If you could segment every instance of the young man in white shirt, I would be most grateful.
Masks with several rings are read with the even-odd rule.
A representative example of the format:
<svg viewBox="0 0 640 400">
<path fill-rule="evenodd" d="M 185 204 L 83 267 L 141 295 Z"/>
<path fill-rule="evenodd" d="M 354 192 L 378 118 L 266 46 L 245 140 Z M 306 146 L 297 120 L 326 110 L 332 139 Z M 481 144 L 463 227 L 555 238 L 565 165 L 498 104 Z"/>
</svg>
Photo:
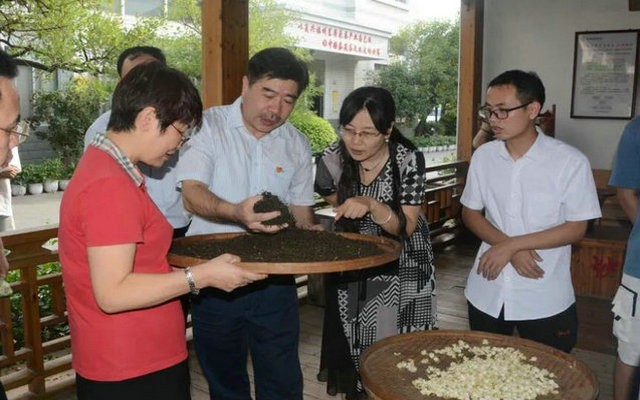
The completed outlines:
<svg viewBox="0 0 640 400">
<path fill-rule="evenodd" d="M 516 327 L 519 335 L 569 352 L 575 345 L 577 338 L 577 315 L 570 271 L 571 245 L 583 237 L 589 220 L 601 216 L 595 185 L 588 160 L 580 151 L 537 130 L 534 123 L 545 101 L 544 85 L 535 73 L 514 70 L 503 73 L 490 82 L 486 96 L 486 101 L 481 110 L 497 139 L 478 148 L 472 158 L 465 188 L 461 200 L 463 207 L 462 217 L 466 226 L 483 241 L 469 276 L 465 292 L 468 301 L 470 329 L 511 335 Z"/>
</svg>

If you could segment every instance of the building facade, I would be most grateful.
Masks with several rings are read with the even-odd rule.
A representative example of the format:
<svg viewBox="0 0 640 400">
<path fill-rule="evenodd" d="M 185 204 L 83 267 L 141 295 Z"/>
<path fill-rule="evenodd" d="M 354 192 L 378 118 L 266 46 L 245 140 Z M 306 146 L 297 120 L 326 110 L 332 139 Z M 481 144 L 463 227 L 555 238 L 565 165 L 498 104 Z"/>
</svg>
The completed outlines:
<svg viewBox="0 0 640 400">
<path fill-rule="evenodd" d="M 289 33 L 298 39 L 298 46 L 309 49 L 315 58 L 309 69 L 315 74 L 318 84 L 324 88 L 324 95 L 316 101 L 315 107 L 318 114 L 337 126 L 339 110 L 343 100 L 353 89 L 369 83 L 373 72 L 389 62 L 389 40 L 410 18 L 410 4 L 406 0 L 279 0 L 286 8 L 296 12 L 299 17 L 289 28 Z"/>
<path fill-rule="evenodd" d="M 371 82 L 371 73 L 389 62 L 389 39 L 404 25 L 411 20 L 411 7 L 417 0 L 277 0 L 282 6 L 295 12 L 298 17 L 288 28 L 288 32 L 299 40 L 297 45 L 310 50 L 314 58 L 309 68 L 325 91 L 315 102 L 315 110 L 336 127 L 340 107 L 345 96 L 354 89 Z M 21 94 L 23 119 L 31 116 L 31 100 L 33 93 L 44 88 L 57 89 L 73 74 L 59 70 L 52 82 L 41 78 L 41 74 L 27 66 L 21 66 L 17 85 Z M 139 17 L 153 17 L 166 15 L 171 0 L 115 0 L 106 6 L 107 10 L 122 16 L 126 24 Z M 46 141 L 42 141 L 33 135 L 21 148 L 21 156 L 25 163 L 36 162 L 54 155 Z"/>
</svg>

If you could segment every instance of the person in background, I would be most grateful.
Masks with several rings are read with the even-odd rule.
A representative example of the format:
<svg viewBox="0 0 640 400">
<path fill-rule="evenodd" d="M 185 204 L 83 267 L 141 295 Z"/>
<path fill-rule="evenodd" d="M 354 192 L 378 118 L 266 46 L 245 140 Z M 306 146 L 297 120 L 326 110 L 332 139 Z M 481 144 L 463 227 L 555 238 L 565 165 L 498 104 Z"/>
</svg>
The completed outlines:
<svg viewBox="0 0 640 400">
<path fill-rule="evenodd" d="M 197 293 L 198 288 L 213 286 L 226 292 L 267 276 L 249 272 L 237 266 L 238 257 L 227 254 L 184 270 L 173 270 L 165 258 L 171 244 L 172 228 L 147 194 L 144 177 L 135 165 L 140 162 L 158 168 L 174 154 L 201 123 L 202 105 L 198 91 L 185 74 L 158 63 L 148 63 L 136 67 L 119 82 L 113 95 L 112 111 L 105 134 L 99 133 L 81 158 L 61 201 L 59 235 L 59 252 L 68 310 L 78 400 L 160 400 L 190 399 L 189 376 L 184 321 L 177 297 L 189 292 Z"/>
<path fill-rule="evenodd" d="M 182 184 L 183 201 L 186 209 L 194 215 L 187 235 L 248 231 L 273 232 L 280 230 L 283 226 L 266 226 L 261 223 L 278 216 L 280 212 L 258 213 L 253 212 L 253 205 L 263 197 L 258 194 L 268 191 L 286 203 L 300 228 L 315 229 L 312 208 L 314 204 L 311 149 L 307 138 L 286 121 L 309 82 L 307 67 L 285 48 L 266 48 L 251 57 L 242 84 L 242 94 L 233 104 L 210 108 L 204 112 L 202 130 L 183 148 L 178 168 L 178 179 Z M 302 374 L 298 355 L 299 319 L 297 291 L 293 275 L 279 275 L 232 293 L 209 289 L 192 298 L 192 318 L 196 354 L 208 383 L 211 400 L 251 399 L 249 380 L 246 368 L 248 351 L 253 365 L 256 399 L 302 399 Z"/>
<path fill-rule="evenodd" d="M 477 132 L 472 141 L 472 145 L 473 149 L 477 149 L 481 145 L 494 139 L 494 135 L 491 129 L 489 122 L 481 118 L 480 123 L 480 127 Z"/>
<path fill-rule="evenodd" d="M 147 188 L 149 195 L 174 228 L 174 238 L 183 237 L 189 225 L 190 217 L 184 210 L 180 193 L 176 188 L 175 172 L 179 156 L 178 151 L 171 156 L 169 160 L 160 167 L 153 167 L 143 163 L 138 166 L 147 179 Z M 121 79 L 136 66 L 151 62 L 158 62 L 166 66 L 166 58 L 162 51 L 156 47 L 146 46 L 137 46 L 125 49 L 120 55 L 117 62 L 117 71 Z M 98 132 L 105 133 L 111 111 L 106 111 L 86 130 L 84 144 L 86 149 Z M 183 307 L 187 306 L 183 301 Z"/>
<path fill-rule="evenodd" d="M 15 224 L 12 207 L 11 181 L 21 170 L 21 165 L 18 151 L 18 147 L 14 147 L 11 151 L 11 159 L 7 166 L 0 169 L 0 232 L 6 231 L 15 230 Z"/>
<path fill-rule="evenodd" d="M 15 148 L 27 138 L 29 130 L 26 122 L 20 120 L 20 99 L 17 91 L 14 85 L 14 79 L 18 74 L 18 69 L 14 60 L 4 51 L 0 49 L 0 166 L 6 168 L 11 160 L 12 156 L 12 149 Z M 4 250 L 2 240 L 0 237 L 0 279 L 4 280 L 6 278 L 9 266 Z M 0 381 L 0 400 L 7 400 L 4 388 Z"/>
<path fill-rule="evenodd" d="M 640 292 L 640 224 L 638 220 L 638 207 L 640 184 L 640 116 L 637 116 L 626 125 L 619 143 L 616 157 L 609 184 L 617 187 L 617 196 L 622 207 L 633 227 L 628 240 L 621 283 L 613 300 L 613 310 L 614 315 L 613 332 L 618 341 L 618 355 L 615 368 L 614 379 L 614 400 L 634 400 L 639 398 L 640 379 L 638 366 L 640 365 L 640 303 L 638 299 Z"/>
<path fill-rule="evenodd" d="M 436 322 L 434 260 L 427 221 L 422 211 L 426 187 L 425 161 L 422 153 L 394 127 L 395 107 L 393 98 L 387 90 L 377 87 L 361 87 L 350 93 L 343 102 L 339 116 L 341 141 L 327 148 L 317 162 L 315 189 L 334 209 L 337 229 L 364 234 L 390 237 L 402 243 L 402 251 L 398 262 L 354 273 L 332 274 L 327 278 L 327 305 L 324 316 L 323 334 L 319 380 L 327 382 L 327 393 L 334 395 L 339 392 L 346 394 L 347 399 L 366 398 L 359 377 L 359 359 L 363 351 L 377 340 L 396 334 L 434 328 Z"/>
<path fill-rule="evenodd" d="M 481 111 L 485 119 L 489 122 L 497 140 L 482 145 L 474 152 L 461 200 L 463 222 L 482 242 L 466 284 L 465 295 L 468 301 L 470 329 L 511 335 L 516 327 L 521 337 L 534 340 L 568 352 L 574 347 L 577 339 L 577 314 L 570 270 L 572 244 L 584 237 L 588 220 L 601 216 L 593 175 L 587 158 L 576 149 L 536 130 L 535 121 L 545 101 L 544 86 L 536 73 L 512 70 L 501 74 L 490 82 L 486 94 L 486 102 Z"/>
<path fill-rule="evenodd" d="M 135 46 L 126 49 L 119 55 L 116 66 L 119 79 L 121 79 L 131 70 L 138 65 L 150 62 L 158 62 L 166 66 L 166 58 L 163 52 L 158 48 L 150 46 Z M 111 111 L 107 111 L 97 118 L 92 125 L 86 130 L 84 141 L 84 149 L 86 150 L 97 134 L 106 132 L 106 128 L 110 117 Z"/>
</svg>

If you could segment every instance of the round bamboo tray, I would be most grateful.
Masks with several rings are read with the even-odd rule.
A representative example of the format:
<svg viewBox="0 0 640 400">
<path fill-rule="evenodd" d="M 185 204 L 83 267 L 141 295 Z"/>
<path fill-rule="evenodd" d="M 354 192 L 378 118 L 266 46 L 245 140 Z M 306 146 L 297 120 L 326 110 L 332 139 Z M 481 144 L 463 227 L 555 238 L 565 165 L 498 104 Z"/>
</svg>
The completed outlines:
<svg viewBox="0 0 640 400">
<path fill-rule="evenodd" d="M 555 381 L 560 387 L 560 395 L 538 396 L 541 399 L 584 400 L 596 400 L 599 392 L 598 384 L 593 374 L 586 365 L 568 354 L 551 347 L 529 340 L 514 337 L 475 331 L 436 330 L 410 333 L 393 336 L 375 343 L 363 352 L 360 371 L 363 384 L 370 398 L 377 400 L 433 400 L 442 398 L 434 396 L 424 396 L 411 384 L 414 379 L 426 376 L 424 365 L 418 362 L 426 357 L 420 354 L 423 349 L 429 351 L 446 347 L 462 340 L 472 345 L 481 345 L 484 339 L 489 340 L 489 346 L 512 347 L 520 351 L 529 358 L 535 356 L 537 360 L 535 365 L 548 370 L 556 375 Z M 397 368 L 397 363 L 410 358 L 414 359 L 418 371 L 414 373 Z"/>
<path fill-rule="evenodd" d="M 401 249 L 400 244 L 396 241 L 384 237 L 351 233 L 337 233 L 348 239 L 374 243 L 384 252 L 380 255 L 333 261 L 301 262 L 241 262 L 237 264 L 256 273 L 275 274 L 305 274 L 339 272 L 363 269 L 383 265 L 398 259 Z M 228 240 L 247 233 L 219 233 L 217 234 L 196 235 L 173 240 L 175 244 L 186 244 L 212 240 Z M 169 264 L 176 267 L 188 267 L 209 261 L 199 258 L 169 253 L 168 258 Z"/>
</svg>

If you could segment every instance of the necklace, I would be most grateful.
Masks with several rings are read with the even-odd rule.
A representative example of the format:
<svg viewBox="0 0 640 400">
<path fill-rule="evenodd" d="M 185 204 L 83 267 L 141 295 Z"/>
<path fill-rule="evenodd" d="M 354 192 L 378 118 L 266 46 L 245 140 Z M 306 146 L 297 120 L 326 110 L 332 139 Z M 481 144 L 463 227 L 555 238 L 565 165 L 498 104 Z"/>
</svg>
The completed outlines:
<svg viewBox="0 0 640 400">
<path fill-rule="evenodd" d="M 359 165 L 362 169 L 363 171 L 368 172 L 369 172 L 376 169 L 378 167 L 384 162 L 385 162 L 387 158 L 385 157 L 372 166 L 370 167 L 365 167 L 361 162 Z"/>
</svg>

